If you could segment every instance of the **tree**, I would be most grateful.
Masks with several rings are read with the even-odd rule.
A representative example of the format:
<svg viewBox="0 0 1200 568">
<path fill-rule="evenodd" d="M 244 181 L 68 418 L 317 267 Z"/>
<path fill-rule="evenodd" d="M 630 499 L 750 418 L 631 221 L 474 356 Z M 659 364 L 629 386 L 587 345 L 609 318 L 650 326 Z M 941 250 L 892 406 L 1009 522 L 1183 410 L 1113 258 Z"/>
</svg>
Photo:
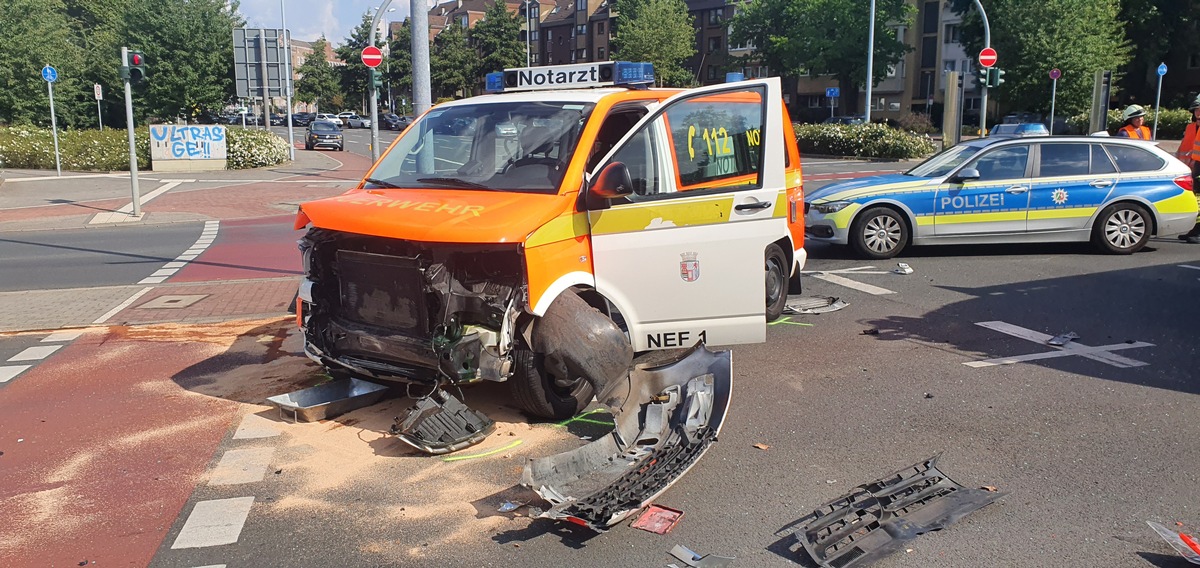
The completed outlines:
<svg viewBox="0 0 1200 568">
<path fill-rule="evenodd" d="M 481 54 L 481 60 L 477 71 L 480 76 L 512 67 L 523 67 L 525 62 L 526 47 L 520 40 L 521 20 L 516 13 L 508 11 L 506 2 L 496 0 L 485 12 L 483 19 L 477 23 L 470 33 L 471 41 Z"/>
<path fill-rule="evenodd" d="M 456 22 L 452 22 L 437 35 L 433 42 L 430 65 L 431 85 L 434 92 L 442 97 L 455 97 L 461 89 L 468 97 L 478 75 L 477 69 L 479 60 L 477 52 L 468 45 L 465 30 Z"/>
<path fill-rule="evenodd" d="M 1090 107 L 1095 72 L 1101 70 L 1119 72 L 1130 59 L 1131 48 L 1118 17 L 1119 9 L 1118 0 L 989 0 L 986 9 L 991 28 L 991 46 L 1000 54 L 996 66 L 1005 71 L 1005 84 L 989 91 L 989 98 L 1007 109 L 1049 111 L 1052 85 L 1047 73 L 1052 68 L 1061 69 L 1062 77 L 1057 81 L 1056 113 L 1081 112 Z M 955 0 L 951 8 L 965 15 L 961 29 L 964 46 L 969 53 L 976 53 L 983 48 L 982 21 L 970 0 Z"/>
<path fill-rule="evenodd" d="M 56 117 L 60 127 L 78 125 L 83 115 L 78 108 L 85 91 L 90 94 L 91 84 L 83 79 L 86 74 L 81 50 L 74 40 L 73 27 L 62 0 L 3 0 L 0 4 L 0 46 L 0 100 L 0 122 L 50 124 L 48 88 L 39 71 L 48 63 L 58 70 L 59 80 L 54 84 Z"/>
<path fill-rule="evenodd" d="M 393 34 L 388 53 L 388 78 L 394 91 L 393 97 L 399 96 L 411 104 L 413 100 L 412 95 L 412 52 L 411 47 L 412 35 L 410 23 L 407 19 L 402 24 L 397 33 Z"/>
<path fill-rule="evenodd" d="M 181 113 L 193 115 L 204 109 L 217 108 L 225 104 L 234 93 L 233 51 L 231 29 L 245 24 L 236 11 L 236 4 L 231 5 L 223 0 L 140 0 L 129 4 L 125 17 L 127 25 L 126 42 L 130 48 L 144 51 L 147 62 L 147 79 L 135 88 L 144 95 L 138 110 L 160 118 L 174 117 Z M 118 62 L 119 54 L 112 54 L 110 66 Z"/>
<path fill-rule="evenodd" d="M 296 98 L 302 102 L 309 103 L 332 103 L 336 97 L 340 95 L 338 78 L 326 59 L 325 54 L 327 42 L 323 35 L 312 46 L 313 52 L 308 54 L 301 66 L 296 70 L 300 77 L 296 82 Z"/>
<path fill-rule="evenodd" d="M 351 31 L 351 36 L 344 41 L 342 45 L 334 49 L 335 53 L 346 64 L 337 69 L 342 91 L 350 100 L 369 96 L 369 84 L 370 70 L 361 60 L 361 52 L 369 43 L 372 21 L 373 17 L 370 12 L 365 12 L 362 17 L 360 24 Z M 385 38 L 376 37 L 375 47 L 383 47 Z"/>
<path fill-rule="evenodd" d="M 792 85 L 796 77 L 806 73 L 836 76 L 840 87 L 840 106 L 852 114 L 858 112 L 859 91 L 866 85 L 868 36 L 870 15 L 864 2 L 853 0 L 753 0 L 734 16 L 731 43 L 752 44 L 760 61 L 790 80 L 785 83 Z M 876 83 L 884 79 L 889 68 L 893 66 L 911 49 L 896 37 L 895 23 L 909 23 L 913 9 L 902 0 L 878 0 L 876 7 L 875 36 L 872 78 Z"/>
<path fill-rule="evenodd" d="M 1155 99 L 1158 78 L 1156 71 L 1159 64 L 1170 61 L 1173 55 L 1200 53 L 1200 35 L 1195 33 L 1194 22 L 1200 20 L 1200 3 L 1165 0 L 1122 0 L 1118 20 L 1125 23 L 1126 38 L 1136 38 L 1136 48 L 1126 74 L 1119 83 L 1125 102 L 1151 103 Z M 1190 93 L 1179 87 L 1174 88 L 1169 75 L 1163 79 L 1163 105 L 1186 106 L 1194 93 Z M 1186 63 L 1186 57 L 1174 59 L 1180 63 Z M 1174 72 L 1183 71 L 1173 66 Z"/>
<path fill-rule="evenodd" d="M 676 86 L 687 86 L 693 83 L 693 74 L 682 66 L 682 62 L 696 54 L 693 21 L 683 0 L 616 0 L 614 7 L 616 12 L 620 14 L 620 25 L 616 26 L 613 42 L 613 60 L 652 61 L 659 85 Z"/>
</svg>

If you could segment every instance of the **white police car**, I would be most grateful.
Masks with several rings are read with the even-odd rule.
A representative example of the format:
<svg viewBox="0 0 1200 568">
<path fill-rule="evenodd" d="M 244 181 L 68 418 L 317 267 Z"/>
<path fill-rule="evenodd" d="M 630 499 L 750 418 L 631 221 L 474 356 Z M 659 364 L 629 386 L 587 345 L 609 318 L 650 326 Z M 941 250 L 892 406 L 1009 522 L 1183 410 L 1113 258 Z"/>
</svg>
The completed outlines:
<svg viewBox="0 0 1200 568">
<path fill-rule="evenodd" d="M 863 258 L 880 259 L 895 257 L 908 245 L 1091 241 L 1104 252 L 1126 255 L 1141 250 L 1152 234 L 1164 236 L 1187 232 L 1197 221 L 1197 204 L 1188 167 L 1152 143 L 1112 138 L 1055 136 L 972 140 L 949 148 L 902 174 L 876 176 L 834 184 L 807 193 L 805 204 L 806 238 L 852 246 Z"/>
</svg>

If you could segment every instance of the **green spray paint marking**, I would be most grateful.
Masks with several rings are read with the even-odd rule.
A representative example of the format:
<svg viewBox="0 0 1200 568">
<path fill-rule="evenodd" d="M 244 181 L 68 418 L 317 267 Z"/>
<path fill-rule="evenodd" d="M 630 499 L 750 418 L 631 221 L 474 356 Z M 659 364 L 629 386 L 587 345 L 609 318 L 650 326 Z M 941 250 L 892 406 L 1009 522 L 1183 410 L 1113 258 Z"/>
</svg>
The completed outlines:
<svg viewBox="0 0 1200 568">
<path fill-rule="evenodd" d="M 792 322 L 789 317 L 784 317 L 768 323 L 768 325 L 772 326 L 780 324 L 793 325 L 797 326 L 812 327 L 814 326 L 814 324 L 799 322 Z"/>
<path fill-rule="evenodd" d="M 478 458 L 489 456 L 515 447 L 523 443 L 523 440 L 517 439 L 508 445 L 485 452 L 477 454 L 459 456 L 455 456 L 443 458 L 443 462 L 452 462 Z"/>
</svg>

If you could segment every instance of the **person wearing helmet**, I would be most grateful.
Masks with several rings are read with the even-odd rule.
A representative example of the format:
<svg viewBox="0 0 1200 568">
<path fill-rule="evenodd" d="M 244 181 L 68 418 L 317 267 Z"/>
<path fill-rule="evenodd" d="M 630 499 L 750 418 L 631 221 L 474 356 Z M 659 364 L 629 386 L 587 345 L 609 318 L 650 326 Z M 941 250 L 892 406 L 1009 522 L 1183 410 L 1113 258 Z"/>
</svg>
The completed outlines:
<svg viewBox="0 0 1200 568">
<path fill-rule="evenodd" d="M 1144 140 L 1151 140 L 1151 130 L 1144 125 L 1146 112 L 1142 106 L 1134 104 L 1129 106 L 1123 111 L 1122 115 L 1124 122 L 1124 126 L 1117 131 L 1116 136 Z"/>
<path fill-rule="evenodd" d="M 1200 189 L 1200 140 L 1197 140 L 1197 131 L 1200 127 L 1200 95 L 1198 95 L 1188 107 L 1194 117 L 1186 128 L 1184 137 L 1176 154 L 1178 158 L 1192 168 L 1193 191 Z M 1178 236 L 1180 239 L 1192 244 L 1200 244 L 1200 220 L 1188 234 Z"/>
</svg>

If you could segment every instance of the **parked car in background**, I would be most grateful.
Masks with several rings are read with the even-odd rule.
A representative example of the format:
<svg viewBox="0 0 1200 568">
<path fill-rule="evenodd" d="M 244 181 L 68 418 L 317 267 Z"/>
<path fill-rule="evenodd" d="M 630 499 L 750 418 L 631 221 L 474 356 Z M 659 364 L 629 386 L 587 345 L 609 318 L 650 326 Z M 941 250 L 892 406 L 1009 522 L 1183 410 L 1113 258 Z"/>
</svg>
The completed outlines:
<svg viewBox="0 0 1200 568">
<path fill-rule="evenodd" d="M 308 151 L 320 148 L 326 148 L 335 149 L 339 151 L 344 151 L 344 141 L 342 131 L 336 124 L 331 121 L 325 120 L 317 120 L 310 123 L 308 126 L 305 138 L 305 147 Z"/>
<path fill-rule="evenodd" d="M 283 126 L 287 124 L 287 120 L 286 115 L 278 114 L 271 114 L 270 117 L 270 125 L 275 126 Z"/>
<path fill-rule="evenodd" d="M 380 127 L 390 130 L 403 131 L 413 122 L 413 117 L 409 116 L 401 116 L 391 113 L 380 115 Z"/>
<path fill-rule="evenodd" d="M 356 115 L 356 113 L 349 111 L 344 111 L 337 114 L 337 117 L 342 120 L 343 125 L 351 117 Z"/>
<path fill-rule="evenodd" d="M 994 125 L 989 132 L 989 136 L 1044 136 L 1049 135 L 1049 131 L 1045 125 L 1038 123 L 1008 123 Z"/>
<path fill-rule="evenodd" d="M 326 121 L 331 122 L 340 127 L 344 124 L 341 118 L 336 115 L 324 113 L 318 113 L 313 120 L 316 121 Z"/>
<path fill-rule="evenodd" d="M 351 115 L 345 118 L 347 128 L 371 128 L 371 120 L 368 118 L 355 115 Z"/>
<path fill-rule="evenodd" d="M 314 114 L 312 113 L 296 113 L 292 115 L 292 119 L 293 125 L 298 126 L 307 126 L 313 120 Z"/>
</svg>

